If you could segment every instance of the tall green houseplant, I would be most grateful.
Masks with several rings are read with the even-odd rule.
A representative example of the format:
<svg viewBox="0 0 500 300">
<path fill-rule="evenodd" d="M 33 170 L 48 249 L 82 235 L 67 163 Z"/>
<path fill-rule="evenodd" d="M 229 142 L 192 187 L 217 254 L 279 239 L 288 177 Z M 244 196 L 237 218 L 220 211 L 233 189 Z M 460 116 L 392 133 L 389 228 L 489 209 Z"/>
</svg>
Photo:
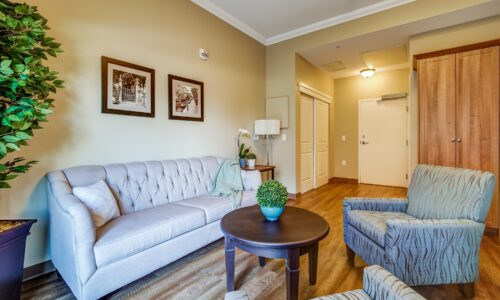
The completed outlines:
<svg viewBox="0 0 500 300">
<path fill-rule="evenodd" d="M 48 29 L 47 20 L 39 14 L 36 7 L 4 0 L 0 0 L 0 156 L 0 188 L 9 188 L 10 186 L 7 181 L 14 179 L 19 173 L 25 173 L 36 161 L 26 161 L 21 157 L 16 157 L 6 161 L 5 157 L 10 153 L 21 149 L 33 135 L 33 130 L 42 128 L 39 123 L 47 121 L 47 115 L 53 113 L 52 109 L 54 99 L 50 98 L 50 93 L 55 93 L 57 88 L 62 88 L 63 81 L 58 79 L 58 73 L 50 70 L 46 65 L 47 56 L 55 57 L 61 52 L 60 45 L 53 38 L 46 35 Z"/>
</svg>

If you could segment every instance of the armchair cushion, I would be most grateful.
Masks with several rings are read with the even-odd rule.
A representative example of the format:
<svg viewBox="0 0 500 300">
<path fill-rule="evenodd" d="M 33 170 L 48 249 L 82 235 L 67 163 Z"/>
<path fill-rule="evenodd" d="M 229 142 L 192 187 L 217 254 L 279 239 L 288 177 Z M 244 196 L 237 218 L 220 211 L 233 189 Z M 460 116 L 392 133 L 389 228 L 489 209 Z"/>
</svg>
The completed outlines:
<svg viewBox="0 0 500 300">
<path fill-rule="evenodd" d="M 127 214 L 113 220 L 97 230 L 97 239 L 94 248 L 96 263 L 98 267 L 126 258 L 142 251 L 160 244 L 185 233 L 206 225 L 204 210 L 200 209 L 178 204 L 166 204 L 152 208 L 139 211 Z"/>
<path fill-rule="evenodd" d="M 388 220 L 387 225 L 387 230 L 385 254 L 386 258 L 386 268 L 403 281 L 411 285 L 449 284 L 474 282 L 477 278 L 478 274 L 479 249 L 484 229 L 484 224 L 468 220 L 421 220 L 413 219 L 401 220 Z"/>
<path fill-rule="evenodd" d="M 406 220 L 415 218 L 407 214 L 399 212 L 379 212 L 360 210 L 347 211 L 347 222 L 368 237 L 373 241 L 382 247 L 384 247 L 385 243 L 385 238 L 387 226 L 387 221 L 394 219 L 401 219 Z"/>
<path fill-rule="evenodd" d="M 479 222 L 484 222 L 490 205 L 495 185 L 495 178 L 493 173 L 447 167 L 424 165 L 418 165 L 414 171 L 408 192 L 409 205 L 407 213 L 419 219 L 470 219 Z"/>
</svg>

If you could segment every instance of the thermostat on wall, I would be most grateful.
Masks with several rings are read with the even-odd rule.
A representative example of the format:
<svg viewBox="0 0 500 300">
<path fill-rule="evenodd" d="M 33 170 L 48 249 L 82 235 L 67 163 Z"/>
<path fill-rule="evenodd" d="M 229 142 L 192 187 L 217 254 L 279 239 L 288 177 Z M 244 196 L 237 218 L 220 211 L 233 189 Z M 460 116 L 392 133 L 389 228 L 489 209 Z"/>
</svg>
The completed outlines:
<svg viewBox="0 0 500 300">
<path fill-rule="evenodd" d="M 209 57 L 209 54 L 207 50 L 202 48 L 200 48 L 199 51 L 199 55 L 200 59 L 207 61 Z"/>
</svg>

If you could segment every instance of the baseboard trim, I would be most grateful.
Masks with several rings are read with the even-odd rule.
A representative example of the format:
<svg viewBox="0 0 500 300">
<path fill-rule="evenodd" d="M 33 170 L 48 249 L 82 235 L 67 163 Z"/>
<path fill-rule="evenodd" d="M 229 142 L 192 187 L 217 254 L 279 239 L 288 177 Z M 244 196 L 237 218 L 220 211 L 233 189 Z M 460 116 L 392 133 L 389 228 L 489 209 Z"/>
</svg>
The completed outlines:
<svg viewBox="0 0 500 300">
<path fill-rule="evenodd" d="M 330 178 L 329 183 L 345 183 L 358 184 L 358 179 L 352 178 L 351 178 L 334 177 Z"/>
<path fill-rule="evenodd" d="M 27 281 L 34 278 L 44 275 L 51 272 L 55 271 L 55 268 L 50 259 L 49 261 L 42 262 L 38 264 L 36 264 L 26 268 L 24 268 L 23 273 L 23 281 Z"/>
<path fill-rule="evenodd" d="M 484 235 L 493 236 L 498 236 L 499 234 L 499 229 L 497 228 L 490 227 L 486 227 L 484 233 L 486 234 Z"/>
<path fill-rule="evenodd" d="M 298 195 L 301 193 L 294 193 L 296 194 L 292 193 L 288 193 L 288 198 L 292 200 L 296 200 Z"/>
</svg>

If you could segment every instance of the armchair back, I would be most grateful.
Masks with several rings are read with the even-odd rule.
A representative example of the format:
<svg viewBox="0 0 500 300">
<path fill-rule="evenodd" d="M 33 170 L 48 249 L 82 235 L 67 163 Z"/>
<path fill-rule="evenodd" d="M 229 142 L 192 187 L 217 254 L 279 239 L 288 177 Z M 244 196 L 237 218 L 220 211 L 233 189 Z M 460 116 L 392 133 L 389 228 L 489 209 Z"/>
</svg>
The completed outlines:
<svg viewBox="0 0 500 300">
<path fill-rule="evenodd" d="M 495 177 L 492 173 L 472 170 L 438 166 L 424 165 L 418 165 L 414 171 L 408 191 L 408 206 L 407 213 L 419 219 L 469 219 L 478 222 L 484 223 L 491 203 L 495 187 Z"/>
</svg>

